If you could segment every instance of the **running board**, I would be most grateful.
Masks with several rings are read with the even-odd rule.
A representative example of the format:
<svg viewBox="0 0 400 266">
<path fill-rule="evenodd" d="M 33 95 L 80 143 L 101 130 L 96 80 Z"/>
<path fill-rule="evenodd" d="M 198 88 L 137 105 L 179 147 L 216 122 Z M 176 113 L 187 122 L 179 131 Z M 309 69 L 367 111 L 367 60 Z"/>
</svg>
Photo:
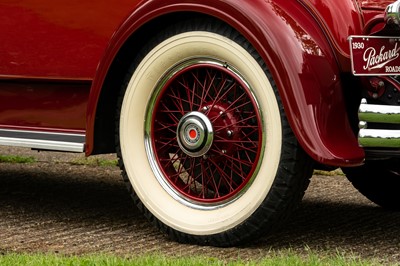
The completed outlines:
<svg viewBox="0 0 400 266">
<path fill-rule="evenodd" d="M 27 131 L 16 130 L 0 129 L 0 145 L 9 146 L 23 147 L 41 150 L 63 151 L 74 152 L 84 152 L 85 148 L 85 135 L 83 134 L 60 133 L 56 132 L 49 132 Z"/>
</svg>

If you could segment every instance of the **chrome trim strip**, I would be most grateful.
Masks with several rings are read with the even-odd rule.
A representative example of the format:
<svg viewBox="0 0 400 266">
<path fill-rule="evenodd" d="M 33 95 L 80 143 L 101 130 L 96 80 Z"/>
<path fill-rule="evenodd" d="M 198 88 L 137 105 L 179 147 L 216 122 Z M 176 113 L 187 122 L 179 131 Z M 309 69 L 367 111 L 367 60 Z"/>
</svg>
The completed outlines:
<svg viewBox="0 0 400 266">
<path fill-rule="evenodd" d="M 365 148 L 369 147 L 374 148 L 380 147 L 385 148 L 400 148 L 400 129 L 379 129 L 369 128 L 369 123 L 392 124 L 400 124 L 400 106 L 386 105 L 368 104 L 366 99 L 362 99 L 359 109 L 358 114 L 360 122 L 359 123 L 359 128 L 358 141 L 360 146 Z"/>
<path fill-rule="evenodd" d="M 62 133 L 54 132 L 46 132 L 30 131 L 20 130 L 0 129 L 0 145 L 9 146 L 14 146 L 46 150 L 64 151 L 73 152 L 84 152 L 85 148 L 85 135 L 83 134 Z"/>
<path fill-rule="evenodd" d="M 371 129 L 360 129 L 359 134 L 359 144 L 363 147 L 375 147 L 396 148 L 400 148 L 400 130 L 393 130 Z"/>
<path fill-rule="evenodd" d="M 400 124 L 400 106 L 386 105 L 367 104 L 366 102 L 362 102 L 359 109 L 359 117 L 360 121 L 371 122 L 381 123 Z"/>
<path fill-rule="evenodd" d="M 391 4 L 390 4 L 386 7 L 385 14 L 385 20 L 386 24 L 391 25 L 393 24 L 400 25 L 400 0 L 399 0 L 395 2 Z"/>
<path fill-rule="evenodd" d="M 45 150 L 67 151 L 72 152 L 84 152 L 84 144 L 82 143 L 76 143 L 66 142 L 54 141 L 34 140 L 30 139 L 12 138 L 6 138 L 0 137 L 0 145 L 11 146 L 23 147 L 30 148 Z"/>
</svg>

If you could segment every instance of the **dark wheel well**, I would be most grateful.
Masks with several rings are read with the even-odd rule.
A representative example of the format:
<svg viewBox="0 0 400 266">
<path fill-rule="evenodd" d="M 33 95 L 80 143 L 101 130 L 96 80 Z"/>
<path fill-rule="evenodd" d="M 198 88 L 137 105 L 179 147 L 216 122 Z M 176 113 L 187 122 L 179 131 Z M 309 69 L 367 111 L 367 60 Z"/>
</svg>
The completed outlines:
<svg viewBox="0 0 400 266">
<path fill-rule="evenodd" d="M 127 40 L 118 53 L 110 67 L 102 88 L 97 106 L 94 129 L 94 142 L 92 154 L 112 153 L 115 152 L 115 123 L 119 91 L 122 86 L 126 74 L 130 66 L 137 56 L 142 47 L 151 41 L 153 37 L 170 25 L 174 23 L 196 17 L 207 17 L 206 15 L 197 13 L 187 13 L 176 13 L 163 16 L 151 21 L 144 25 L 138 30 Z"/>
</svg>

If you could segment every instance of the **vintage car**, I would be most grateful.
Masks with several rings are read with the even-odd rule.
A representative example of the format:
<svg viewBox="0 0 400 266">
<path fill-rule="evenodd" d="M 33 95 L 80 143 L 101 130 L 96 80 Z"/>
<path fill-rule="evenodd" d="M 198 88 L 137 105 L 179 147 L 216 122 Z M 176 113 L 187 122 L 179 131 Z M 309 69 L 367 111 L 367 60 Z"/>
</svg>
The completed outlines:
<svg viewBox="0 0 400 266">
<path fill-rule="evenodd" d="M 129 0 L 112 1 L 72 0 L 65 1 L 1 0 L 0 8 L 0 144 L 34 149 L 84 153 L 88 155 L 117 152 L 123 177 L 136 205 L 151 222 L 173 239 L 181 242 L 220 246 L 237 245 L 268 234 L 278 227 L 300 202 L 314 169 L 334 169 L 341 167 L 356 188 L 375 203 L 388 209 L 400 209 L 399 177 L 400 133 L 400 1 L 384 0 Z"/>
</svg>

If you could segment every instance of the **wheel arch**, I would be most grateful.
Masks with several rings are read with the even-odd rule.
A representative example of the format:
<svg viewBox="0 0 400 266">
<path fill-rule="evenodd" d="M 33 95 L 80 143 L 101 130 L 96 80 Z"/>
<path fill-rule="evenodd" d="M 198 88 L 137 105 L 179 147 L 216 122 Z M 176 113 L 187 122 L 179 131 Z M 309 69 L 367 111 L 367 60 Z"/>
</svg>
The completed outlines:
<svg viewBox="0 0 400 266">
<path fill-rule="evenodd" d="M 86 155 L 89 155 L 115 152 L 115 118 L 116 110 L 120 89 L 125 80 L 125 76 L 128 71 L 130 66 L 136 55 L 141 49 L 142 45 L 144 45 L 150 40 L 151 36 L 148 32 L 154 30 L 159 24 L 163 25 L 190 16 L 191 13 L 179 12 L 158 17 L 142 25 L 122 41 L 114 40 L 118 37 L 114 37 L 111 41 L 105 56 L 99 66 L 90 92 L 87 114 L 87 127 L 86 150 Z"/>
<path fill-rule="evenodd" d="M 364 153 L 358 146 L 356 138 L 348 121 L 343 97 L 339 70 L 333 50 L 324 32 L 310 13 L 299 2 L 279 1 L 266 1 L 257 0 L 238 3 L 237 1 L 210 1 L 204 4 L 195 4 L 184 0 L 178 6 L 174 0 L 160 1 L 147 1 L 136 10 L 121 26 L 115 33 L 103 58 L 99 65 L 92 87 L 88 105 L 87 120 L 87 155 L 114 151 L 114 116 L 119 86 L 132 58 L 146 41 L 151 30 L 156 30 L 158 26 L 185 19 L 189 16 L 209 16 L 220 20 L 235 28 L 249 40 L 267 64 L 277 85 L 291 126 L 302 147 L 312 158 L 320 163 L 339 166 L 360 165 L 364 158 Z"/>
</svg>

